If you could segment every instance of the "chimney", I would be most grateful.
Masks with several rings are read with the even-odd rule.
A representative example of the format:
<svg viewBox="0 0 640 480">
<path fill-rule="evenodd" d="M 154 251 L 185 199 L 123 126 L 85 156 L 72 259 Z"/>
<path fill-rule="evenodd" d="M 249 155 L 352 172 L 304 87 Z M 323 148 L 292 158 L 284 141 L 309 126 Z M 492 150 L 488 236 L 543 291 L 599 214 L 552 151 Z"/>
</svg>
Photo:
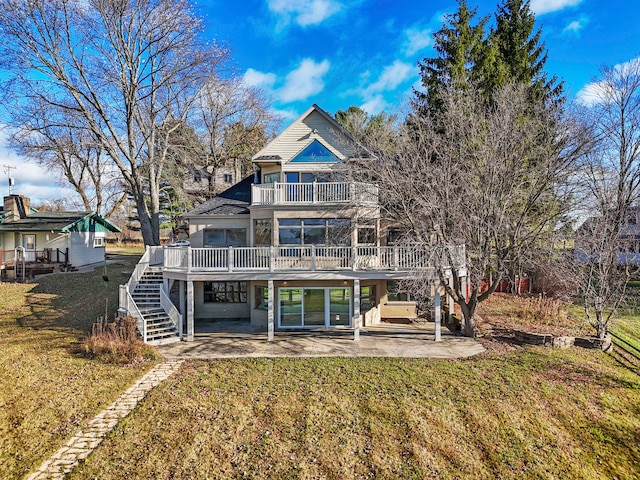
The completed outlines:
<svg viewBox="0 0 640 480">
<path fill-rule="evenodd" d="M 10 216 L 6 218 L 6 221 L 14 221 L 25 218 L 29 215 L 30 211 L 30 199 L 21 195 L 15 194 L 4 197 L 4 212 L 11 212 Z"/>
</svg>

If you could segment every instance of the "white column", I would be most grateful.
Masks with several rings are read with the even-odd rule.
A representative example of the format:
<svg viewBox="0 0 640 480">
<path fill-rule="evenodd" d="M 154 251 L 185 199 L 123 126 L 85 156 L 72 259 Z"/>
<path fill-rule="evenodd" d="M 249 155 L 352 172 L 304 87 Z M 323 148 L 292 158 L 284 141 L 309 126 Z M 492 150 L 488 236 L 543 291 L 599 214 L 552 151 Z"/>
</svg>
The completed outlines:
<svg viewBox="0 0 640 480">
<path fill-rule="evenodd" d="M 179 279 L 179 310 L 182 317 L 182 321 L 179 329 L 180 337 L 183 338 L 184 322 L 186 315 L 186 307 L 185 282 Z"/>
<path fill-rule="evenodd" d="M 187 341 L 194 341 L 194 334 L 195 330 L 194 325 L 194 294 L 193 281 L 187 281 L 187 289 L 186 296 L 187 304 L 186 308 L 187 312 Z"/>
<path fill-rule="evenodd" d="M 452 296 L 448 296 L 448 308 L 449 312 L 448 317 L 448 323 L 451 325 L 453 322 L 455 304 L 454 300 Z"/>
<path fill-rule="evenodd" d="M 273 280 L 268 280 L 268 304 L 267 308 L 268 320 L 268 341 L 272 341 L 274 338 L 274 284 Z"/>
<path fill-rule="evenodd" d="M 435 282 L 434 305 L 435 327 L 435 342 L 441 341 L 441 307 L 440 286 L 440 282 Z"/>
<path fill-rule="evenodd" d="M 354 341 L 358 341 L 360 337 L 360 279 L 354 279 L 353 286 L 353 314 L 354 336 Z"/>
</svg>

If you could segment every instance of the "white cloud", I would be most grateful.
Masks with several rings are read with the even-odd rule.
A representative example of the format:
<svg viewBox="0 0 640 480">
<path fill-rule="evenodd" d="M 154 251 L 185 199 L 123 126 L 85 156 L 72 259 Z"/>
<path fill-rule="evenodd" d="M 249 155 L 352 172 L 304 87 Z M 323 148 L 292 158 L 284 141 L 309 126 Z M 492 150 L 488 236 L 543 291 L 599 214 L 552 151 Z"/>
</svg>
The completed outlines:
<svg viewBox="0 0 640 480">
<path fill-rule="evenodd" d="M 375 115 L 385 110 L 390 105 L 386 102 L 381 94 L 378 94 L 373 97 L 363 104 L 361 106 L 362 109 L 371 115 Z"/>
<path fill-rule="evenodd" d="M 593 82 L 584 86 L 576 95 L 576 99 L 579 104 L 586 106 L 592 106 L 602 102 L 605 97 L 606 99 L 608 88 L 604 82 Z"/>
<path fill-rule="evenodd" d="M 280 26 L 284 27 L 293 21 L 302 27 L 319 24 L 339 11 L 344 7 L 341 3 L 335 0 L 268 0 L 268 8 L 278 16 Z"/>
<path fill-rule="evenodd" d="M 422 29 L 414 28 L 410 28 L 404 31 L 404 34 L 406 38 L 404 45 L 404 51 L 406 56 L 411 56 L 420 51 L 432 45 L 433 41 L 433 31 L 428 28 Z"/>
<path fill-rule="evenodd" d="M 276 75 L 272 73 L 264 73 L 251 68 L 248 68 L 244 74 L 243 79 L 244 83 L 250 86 L 259 87 L 267 89 L 271 89 L 275 83 L 276 79 Z"/>
<path fill-rule="evenodd" d="M 305 100 L 311 96 L 321 92 L 325 87 L 323 77 L 328 71 L 330 67 L 330 62 L 326 59 L 317 64 L 313 59 L 305 58 L 297 68 L 289 73 L 286 77 L 285 84 L 276 93 L 279 100 L 285 103 Z"/>
<path fill-rule="evenodd" d="M 378 80 L 367 87 L 364 91 L 364 93 L 370 95 L 376 93 L 395 89 L 413 74 L 413 67 L 411 64 L 405 63 L 397 59 L 394 63 L 384 68 Z"/>
<path fill-rule="evenodd" d="M 576 20 L 571 22 L 563 29 L 563 33 L 571 33 L 576 34 L 585 27 L 588 23 L 588 17 L 583 16 Z"/>
<path fill-rule="evenodd" d="M 607 82 L 603 81 L 595 81 L 584 86 L 576 95 L 576 101 L 581 104 L 587 106 L 592 106 L 597 104 L 606 102 L 609 99 L 613 98 L 615 94 L 614 86 Z M 627 62 L 615 65 L 613 68 L 619 73 L 623 75 L 627 73 L 631 74 L 640 70 L 640 56 Z"/>
<path fill-rule="evenodd" d="M 532 0 L 530 5 L 531 11 L 537 15 L 540 15 L 564 9 L 564 8 L 578 5 L 583 0 Z"/>
</svg>

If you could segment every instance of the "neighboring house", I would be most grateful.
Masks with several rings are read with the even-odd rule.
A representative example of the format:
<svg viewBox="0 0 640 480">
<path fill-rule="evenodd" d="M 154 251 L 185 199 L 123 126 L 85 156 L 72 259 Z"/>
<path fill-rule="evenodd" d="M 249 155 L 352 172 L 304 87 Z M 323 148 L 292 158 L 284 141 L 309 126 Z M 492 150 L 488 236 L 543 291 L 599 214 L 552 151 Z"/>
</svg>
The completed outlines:
<svg viewBox="0 0 640 480">
<path fill-rule="evenodd" d="M 416 305 L 406 292 L 396 292 L 395 282 L 415 274 L 439 281 L 432 264 L 434 256 L 423 246 L 396 246 L 388 244 L 387 237 L 398 232 L 387 232 L 378 201 L 378 187 L 371 184 L 349 182 L 341 170 L 349 160 L 357 160 L 363 150 L 337 122 L 318 105 L 314 105 L 252 158 L 256 173 L 194 209 L 185 216 L 189 223 L 190 245 L 182 247 L 149 247 L 128 284 L 121 287 L 120 312 L 134 314 L 146 341 L 183 337 L 192 341 L 197 324 L 216 320 L 247 321 L 264 329 L 272 339 L 274 330 L 295 329 L 352 329 L 356 339 L 361 326 L 375 325 L 386 319 L 412 319 L 416 317 Z M 434 288 L 434 295 L 439 306 L 439 289 Z"/>
<path fill-rule="evenodd" d="M 220 193 L 241 180 L 241 168 L 239 159 L 232 158 L 216 168 L 209 166 L 200 166 L 196 165 L 186 168 L 183 185 L 183 190 L 186 194 L 203 198 L 208 198 L 212 195 Z"/>
<path fill-rule="evenodd" d="M 616 252 L 616 262 L 620 265 L 640 265 L 640 207 L 631 207 L 628 211 L 623 223 L 620 227 L 620 229 L 616 244 L 612 245 Z M 598 230 L 606 227 L 600 221 L 600 217 L 593 216 L 586 219 L 576 231 L 574 249 L 574 255 L 576 259 L 582 262 L 586 261 L 590 258 L 597 258 L 608 251 L 608 246 L 602 245 L 601 241 L 603 237 Z"/>
<path fill-rule="evenodd" d="M 16 194 L 4 197 L 3 207 L 0 211 L 0 249 L 2 256 L 0 263 L 3 279 L 12 271 L 15 278 L 60 269 L 69 269 L 89 264 L 105 261 L 105 237 L 108 232 L 120 232 L 119 228 L 99 215 L 92 212 L 39 212 L 31 207 L 29 198 Z"/>
</svg>

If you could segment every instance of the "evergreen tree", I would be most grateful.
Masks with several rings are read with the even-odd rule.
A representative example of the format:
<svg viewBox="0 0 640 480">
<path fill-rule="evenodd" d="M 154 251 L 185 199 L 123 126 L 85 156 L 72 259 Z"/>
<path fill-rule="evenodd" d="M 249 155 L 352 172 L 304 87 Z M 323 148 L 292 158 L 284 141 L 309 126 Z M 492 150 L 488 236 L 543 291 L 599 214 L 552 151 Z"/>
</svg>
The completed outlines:
<svg viewBox="0 0 640 480">
<path fill-rule="evenodd" d="M 469 85 L 478 81 L 482 68 L 482 63 L 484 58 L 483 51 L 486 47 L 484 40 L 485 32 L 485 26 L 489 17 L 482 18 L 476 25 L 472 25 L 472 21 L 477 13 L 477 7 L 471 10 L 467 7 L 466 0 L 458 0 L 459 9 L 456 13 L 446 15 L 444 25 L 434 36 L 434 47 L 438 55 L 432 58 L 425 58 L 418 64 L 424 92 L 415 90 L 414 106 L 419 112 L 436 111 L 442 109 L 442 102 L 437 91 L 444 86 L 450 86 L 456 90 L 464 91 Z"/>
<path fill-rule="evenodd" d="M 503 0 L 495 14 L 496 24 L 491 30 L 485 46 L 481 89 L 487 93 L 494 91 L 499 87 L 508 83 L 518 83 L 531 86 L 529 92 L 531 101 L 557 102 L 561 100 L 563 90 L 562 83 L 558 81 L 556 76 L 548 79 L 544 68 L 548 55 L 544 42 L 541 42 L 541 28 L 535 29 L 535 16 L 530 9 L 530 0 Z"/>
</svg>

